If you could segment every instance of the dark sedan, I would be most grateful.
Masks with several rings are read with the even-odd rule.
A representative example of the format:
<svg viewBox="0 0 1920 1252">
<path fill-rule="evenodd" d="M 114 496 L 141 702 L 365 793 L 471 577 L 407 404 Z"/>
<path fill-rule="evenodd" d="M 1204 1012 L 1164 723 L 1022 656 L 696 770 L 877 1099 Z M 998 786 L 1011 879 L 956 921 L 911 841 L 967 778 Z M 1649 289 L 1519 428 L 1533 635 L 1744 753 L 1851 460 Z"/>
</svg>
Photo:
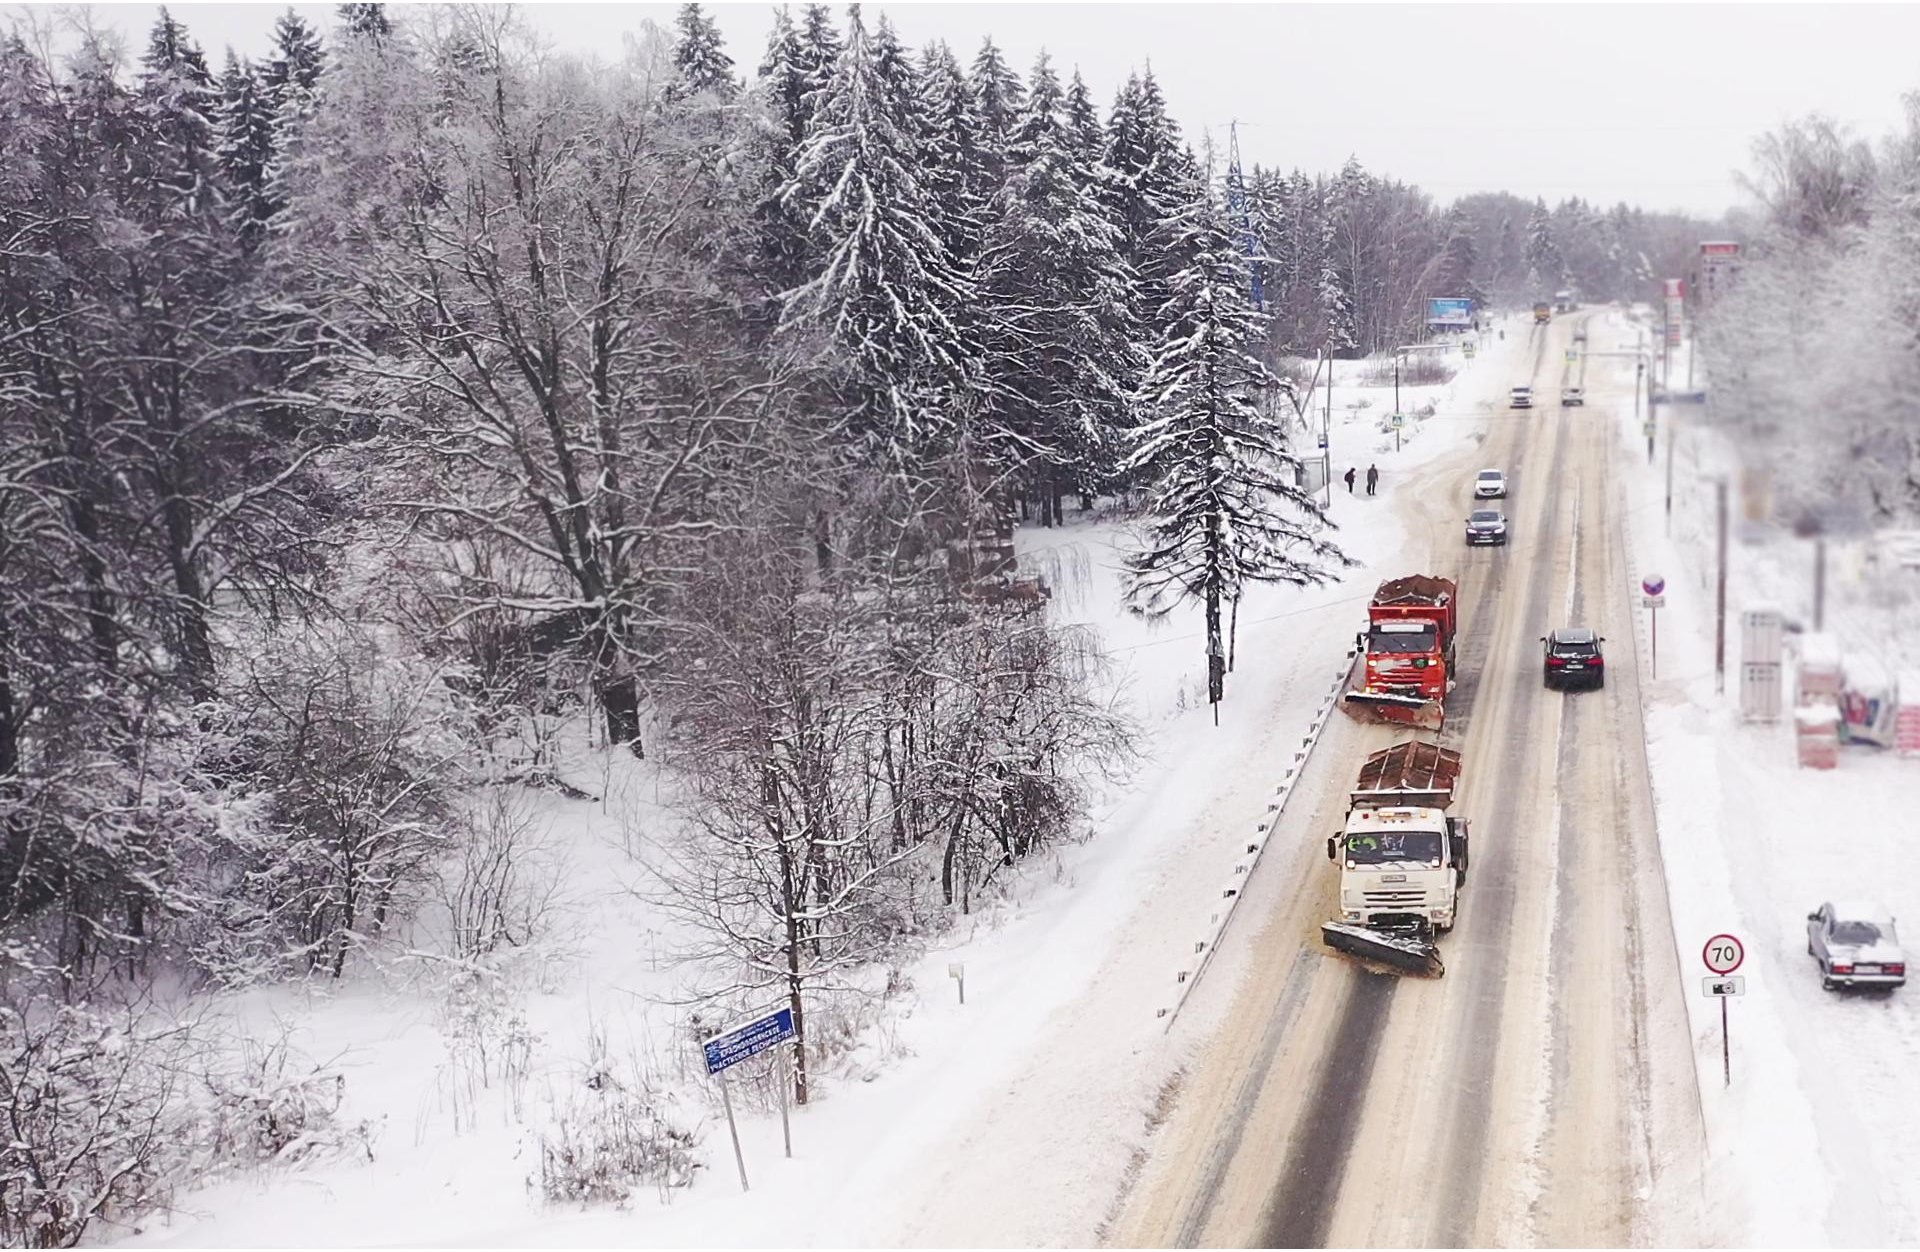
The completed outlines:
<svg viewBox="0 0 1920 1252">
<path fill-rule="evenodd" d="M 1542 638 L 1544 647 L 1543 672 L 1545 685 L 1549 688 L 1579 686 L 1598 688 L 1604 685 L 1604 658 L 1601 646 L 1605 639 L 1584 628 L 1561 628 Z"/>
<path fill-rule="evenodd" d="M 1507 521 L 1503 513 L 1498 510 L 1487 509 L 1474 511 L 1466 520 L 1465 539 L 1469 546 L 1481 544 L 1506 545 L 1507 541 Z"/>
</svg>

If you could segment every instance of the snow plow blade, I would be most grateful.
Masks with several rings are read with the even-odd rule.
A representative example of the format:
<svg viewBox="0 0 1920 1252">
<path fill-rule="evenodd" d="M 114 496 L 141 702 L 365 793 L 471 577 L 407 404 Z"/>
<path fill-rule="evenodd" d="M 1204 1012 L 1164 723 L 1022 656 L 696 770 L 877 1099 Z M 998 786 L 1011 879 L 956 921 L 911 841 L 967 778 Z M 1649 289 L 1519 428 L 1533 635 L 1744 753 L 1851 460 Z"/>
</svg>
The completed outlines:
<svg viewBox="0 0 1920 1252">
<path fill-rule="evenodd" d="M 1392 970 L 1427 977 L 1440 977 L 1445 972 L 1438 949 L 1431 941 L 1410 935 L 1397 935 L 1360 926 L 1328 921 L 1321 926 L 1323 940 L 1330 947 Z"/>
<path fill-rule="evenodd" d="M 1441 702 L 1421 697 L 1353 690 L 1346 694 L 1342 703 L 1343 710 L 1359 721 L 1378 724 L 1385 723 L 1404 725 L 1438 732 L 1443 727 L 1445 712 Z"/>
</svg>

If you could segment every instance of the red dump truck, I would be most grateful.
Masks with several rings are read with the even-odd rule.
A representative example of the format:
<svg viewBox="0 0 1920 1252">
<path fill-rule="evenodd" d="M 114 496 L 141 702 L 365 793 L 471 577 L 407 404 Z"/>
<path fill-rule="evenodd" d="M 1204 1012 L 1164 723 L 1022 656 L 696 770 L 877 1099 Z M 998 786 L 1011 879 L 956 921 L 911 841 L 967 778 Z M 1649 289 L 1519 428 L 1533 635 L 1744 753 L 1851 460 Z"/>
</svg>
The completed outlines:
<svg viewBox="0 0 1920 1252">
<path fill-rule="evenodd" d="M 1368 629 L 1343 708 L 1364 720 L 1392 722 L 1439 730 L 1444 721 L 1444 699 L 1454 684 L 1457 588 L 1453 580 L 1415 574 L 1381 583 L 1368 608 Z"/>
</svg>

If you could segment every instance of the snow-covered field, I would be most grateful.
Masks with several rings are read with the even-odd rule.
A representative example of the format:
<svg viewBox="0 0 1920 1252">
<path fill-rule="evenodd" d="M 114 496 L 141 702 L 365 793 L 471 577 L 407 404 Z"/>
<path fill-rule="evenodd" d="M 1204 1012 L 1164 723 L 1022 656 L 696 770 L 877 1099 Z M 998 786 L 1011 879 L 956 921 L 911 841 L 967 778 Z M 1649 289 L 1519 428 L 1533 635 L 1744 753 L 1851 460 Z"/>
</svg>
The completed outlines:
<svg viewBox="0 0 1920 1252">
<path fill-rule="evenodd" d="M 341 1121 L 366 1123 L 373 1160 L 349 1157 L 216 1185 L 182 1197 L 172 1218 L 150 1223 L 132 1242 L 159 1245 L 548 1244 L 733 1245 L 1087 1242 L 1129 1170 L 1161 1087 L 1178 1066 L 1155 1014 L 1219 897 L 1220 886 L 1322 697 L 1374 581 L 1406 540 L 1390 506 L 1397 475 L 1473 437 L 1482 412 L 1451 407 L 1452 392 L 1476 370 L 1500 371 L 1525 338 L 1514 334 L 1443 386 L 1401 389 L 1404 411 L 1433 405 L 1433 417 L 1409 420 L 1400 452 L 1379 428 L 1393 391 L 1356 383 L 1361 363 L 1342 364 L 1333 399 L 1334 473 L 1378 463 L 1383 481 L 1375 499 L 1336 483 L 1331 513 L 1347 551 L 1364 562 L 1344 582 L 1314 589 L 1255 588 L 1240 609 L 1237 662 L 1216 729 L 1206 706 L 1203 642 L 1197 610 L 1153 627 L 1118 608 L 1125 527 L 1097 516 L 1020 534 L 1024 562 L 1050 574 L 1062 618 L 1096 625 L 1152 741 L 1131 784 L 1104 800 L 1090 840 L 1033 867 L 938 947 L 894 974 L 892 991 L 871 1015 L 846 1021 L 847 1043 L 811 1106 L 793 1114 L 793 1160 L 782 1159 L 780 1123 L 764 1087 L 736 1089 L 751 1193 L 741 1195 L 714 1090 L 701 1078 L 695 1039 L 709 1027 L 678 1004 L 673 929 L 641 903 L 636 858 L 665 823 L 654 767 L 576 746 L 563 774 L 595 801 L 528 793 L 552 849 L 565 852 L 558 939 L 483 977 L 425 958 L 396 960 L 387 974 L 260 991 L 222 1001 L 216 1010 L 254 1039 L 280 1040 L 345 1078 Z M 544 1206 L 537 1195 L 538 1130 L 566 1108 L 595 1069 L 656 1083 L 681 1124 L 699 1131 L 701 1165 L 691 1186 L 608 1210 Z M 947 972 L 965 966 L 966 1005 Z M 1499 388 L 1498 373 L 1477 378 L 1481 392 Z"/>
<path fill-rule="evenodd" d="M 1825 900 L 1874 896 L 1910 925 L 1906 942 L 1920 941 L 1920 883 L 1909 797 L 1920 780 L 1920 762 L 1864 747 L 1844 747 L 1837 771 L 1798 769 L 1789 714 L 1776 725 L 1745 725 L 1738 718 L 1740 611 L 1763 603 L 1781 607 L 1790 622 L 1811 624 L 1813 552 L 1809 542 L 1742 520 L 1738 477 L 1731 479 L 1726 690 L 1717 693 L 1714 675 L 1714 480 L 1734 464 L 1722 433 L 1703 428 L 1699 409 L 1681 410 L 1670 537 L 1664 509 L 1666 432 L 1660 431 L 1657 463 L 1644 465 L 1644 439 L 1628 413 L 1616 414 L 1620 435 L 1641 464 L 1629 474 L 1630 545 L 1642 573 L 1661 573 L 1669 585 L 1660 620 L 1658 681 L 1647 684 L 1647 737 L 1671 904 L 1709 1138 L 1709 1227 L 1724 1245 L 1861 1246 L 1920 1244 L 1920 1028 L 1920 1005 L 1910 988 L 1889 996 L 1825 993 L 1806 949 L 1805 915 Z M 1825 621 L 1853 657 L 1871 657 L 1891 672 L 1904 635 L 1907 656 L 1920 641 L 1920 580 L 1908 572 L 1906 588 L 1833 579 Z M 1701 993 L 1703 944 L 1723 930 L 1745 943 L 1746 995 L 1729 1003 L 1732 1085 L 1724 1081 L 1719 1005 Z M 1645 665 L 1649 641 L 1643 612 L 1638 644 Z"/>
</svg>

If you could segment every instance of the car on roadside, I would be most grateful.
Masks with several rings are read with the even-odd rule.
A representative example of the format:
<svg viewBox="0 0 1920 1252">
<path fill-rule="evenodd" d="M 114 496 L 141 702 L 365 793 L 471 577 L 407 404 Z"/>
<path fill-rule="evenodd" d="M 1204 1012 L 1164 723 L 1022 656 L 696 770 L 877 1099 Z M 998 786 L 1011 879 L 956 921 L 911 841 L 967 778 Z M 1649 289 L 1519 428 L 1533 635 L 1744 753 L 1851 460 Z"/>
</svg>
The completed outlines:
<svg viewBox="0 0 1920 1252">
<path fill-rule="evenodd" d="M 1892 916 L 1886 909 L 1868 901 L 1824 903 L 1807 918 L 1808 952 L 1821 966 L 1823 988 L 1830 991 L 1846 987 L 1878 987 L 1890 990 L 1903 985 L 1906 980 L 1904 954 L 1900 946 Z"/>
<path fill-rule="evenodd" d="M 1476 509 L 1466 518 L 1465 539 L 1468 546 L 1484 544 L 1505 546 L 1507 542 L 1507 520 L 1504 514 L 1496 509 Z"/>
<path fill-rule="evenodd" d="M 1479 471 L 1476 477 L 1474 488 L 1474 499 L 1505 498 L 1508 493 L 1507 482 L 1503 471 L 1490 468 Z"/>
<path fill-rule="evenodd" d="M 1568 386 L 1561 389 L 1561 407 L 1584 407 L 1584 389 L 1579 386 Z"/>
<path fill-rule="evenodd" d="M 1561 627 L 1540 638 L 1543 645 L 1543 679 L 1547 688 L 1564 688 L 1580 685 L 1596 688 L 1604 686 L 1605 671 L 1602 644 L 1605 639 L 1587 628 Z"/>
<path fill-rule="evenodd" d="M 1510 409 L 1528 409 L 1532 407 L 1532 390 L 1530 386 L 1516 386 L 1511 389 L 1510 398 Z"/>
</svg>

